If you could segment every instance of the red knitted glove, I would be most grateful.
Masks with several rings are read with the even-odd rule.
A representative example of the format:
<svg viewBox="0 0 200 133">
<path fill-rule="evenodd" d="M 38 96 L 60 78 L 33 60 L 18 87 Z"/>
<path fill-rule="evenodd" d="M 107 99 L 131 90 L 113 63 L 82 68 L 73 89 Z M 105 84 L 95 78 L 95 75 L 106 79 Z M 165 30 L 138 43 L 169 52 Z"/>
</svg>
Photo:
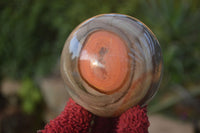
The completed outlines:
<svg viewBox="0 0 200 133">
<path fill-rule="evenodd" d="M 138 105 L 136 106 L 132 108 L 131 108 L 124 113 L 119 117 L 119 122 L 118 120 L 117 128 L 116 132 L 119 133 L 148 133 L 148 128 L 150 124 L 149 123 L 148 118 L 146 113 L 147 113 L 146 107 L 142 108 Z"/>
<path fill-rule="evenodd" d="M 77 104 L 71 99 L 69 99 L 69 101 L 63 112 L 56 118 L 54 120 L 50 121 L 50 123 L 45 126 L 44 130 L 41 130 L 37 132 L 40 133 L 89 133 L 87 132 L 96 133 L 148 133 L 149 122 L 146 113 L 146 107 L 144 108 L 139 107 L 141 106 L 136 106 L 130 109 L 124 113 L 119 117 L 115 118 L 106 118 L 100 117 L 93 115 L 82 107 Z M 94 118 L 94 120 L 92 116 L 96 117 Z"/>
<path fill-rule="evenodd" d="M 90 126 L 90 125 L 92 118 L 92 114 L 77 104 L 71 99 L 70 98 L 64 110 L 58 117 L 51 121 L 50 122 L 50 123 L 45 126 L 44 130 L 41 130 L 37 132 L 39 133 L 88 133 Z"/>
</svg>

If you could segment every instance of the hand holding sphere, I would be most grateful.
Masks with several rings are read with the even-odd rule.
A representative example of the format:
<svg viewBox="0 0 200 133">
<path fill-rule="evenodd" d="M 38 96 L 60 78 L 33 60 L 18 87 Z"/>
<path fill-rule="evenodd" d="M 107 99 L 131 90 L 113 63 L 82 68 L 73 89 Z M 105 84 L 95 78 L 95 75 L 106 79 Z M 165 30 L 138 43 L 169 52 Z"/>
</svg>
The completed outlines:
<svg viewBox="0 0 200 133">
<path fill-rule="evenodd" d="M 61 60 L 61 72 L 63 79 L 67 86 L 67 90 L 71 97 L 64 110 L 59 116 L 46 125 L 44 130 L 39 130 L 40 133 L 58 132 L 89 133 L 87 132 L 96 133 L 134 133 L 138 132 L 143 133 L 147 133 L 149 124 L 145 105 L 150 101 L 157 91 L 162 75 L 163 66 L 161 49 L 155 36 L 148 27 L 144 25 L 141 21 L 129 16 L 118 14 L 102 14 L 89 19 L 80 24 L 69 36 L 63 48 Z"/>
<path fill-rule="evenodd" d="M 155 94 L 158 88 L 162 74 L 162 55 L 160 46 L 155 36 L 148 27 L 138 20 L 129 16 L 118 14 L 105 14 L 96 16 L 81 23 L 70 35 L 66 42 L 62 52 L 61 63 L 61 71 L 64 82 L 68 85 L 67 89 L 73 100 L 86 109 L 94 114 L 99 116 L 110 117 L 118 116 L 131 107 L 138 105 L 145 105 Z"/>
</svg>

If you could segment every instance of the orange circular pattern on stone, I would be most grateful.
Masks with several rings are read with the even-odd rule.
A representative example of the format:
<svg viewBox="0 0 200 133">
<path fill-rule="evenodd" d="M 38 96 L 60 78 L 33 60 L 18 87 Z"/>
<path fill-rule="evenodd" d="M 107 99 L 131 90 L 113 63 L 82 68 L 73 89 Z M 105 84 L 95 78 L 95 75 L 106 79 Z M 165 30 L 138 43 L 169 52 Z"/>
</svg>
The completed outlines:
<svg viewBox="0 0 200 133">
<path fill-rule="evenodd" d="M 108 94 L 108 93 L 112 93 L 119 89 L 123 84 L 124 83 L 129 70 L 129 63 L 128 54 L 125 42 L 117 34 L 104 30 L 100 30 L 94 32 L 89 35 L 84 44 L 84 46 L 81 51 L 78 63 L 79 63 L 79 68 L 80 74 L 85 81 L 90 85 L 94 87 L 95 87 L 95 89 L 101 92 Z"/>
</svg>

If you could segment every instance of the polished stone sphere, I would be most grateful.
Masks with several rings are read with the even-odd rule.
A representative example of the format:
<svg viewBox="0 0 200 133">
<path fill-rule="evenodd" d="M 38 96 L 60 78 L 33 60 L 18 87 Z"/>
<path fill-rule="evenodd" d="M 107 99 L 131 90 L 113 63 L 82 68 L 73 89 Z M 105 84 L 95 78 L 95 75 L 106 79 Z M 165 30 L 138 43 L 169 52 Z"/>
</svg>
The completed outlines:
<svg viewBox="0 0 200 133">
<path fill-rule="evenodd" d="M 118 14 L 102 14 L 89 19 L 85 21 L 75 28 L 68 38 L 63 48 L 61 60 L 61 72 L 63 79 L 67 86 L 67 90 L 71 97 L 79 104 L 94 114 L 106 117 L 113 117 L 119 115 L 131 107 L 139 104 L 142 106 L 148 103 L 157 91 L 162 75 L 163 63 L 161 49 L 157 39 L 150 29 L 140 21 L 135 18 L 126 15 Z"/>
</svg>

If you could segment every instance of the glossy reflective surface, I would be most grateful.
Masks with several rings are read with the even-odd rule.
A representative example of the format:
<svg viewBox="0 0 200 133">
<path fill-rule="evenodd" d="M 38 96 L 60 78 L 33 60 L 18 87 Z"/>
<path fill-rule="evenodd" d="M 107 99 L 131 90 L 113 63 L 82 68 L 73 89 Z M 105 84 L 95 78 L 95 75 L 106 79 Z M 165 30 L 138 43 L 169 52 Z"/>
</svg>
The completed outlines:
<svg viewBox="0 0 200 133">
<path fill-rule="evenodd" d="M 117 14 L 103 14 L 87 20 L 78 26 L 71 34 L 68 38 L 63 49 L 61 61 L 61 72 L 64 80 L 68 87 L 68 91 L 72 98 L 79 104 L 96 115 L 109 117 L 119 115 L 129 108 L 137 104 L 144 105 L 153 97 L 158 88 L 162 73 L 162 58 L 161 49 L 156 38 L 150 30 L 143 23 L 136 19 L 125 15 Z"/>
</svg>

